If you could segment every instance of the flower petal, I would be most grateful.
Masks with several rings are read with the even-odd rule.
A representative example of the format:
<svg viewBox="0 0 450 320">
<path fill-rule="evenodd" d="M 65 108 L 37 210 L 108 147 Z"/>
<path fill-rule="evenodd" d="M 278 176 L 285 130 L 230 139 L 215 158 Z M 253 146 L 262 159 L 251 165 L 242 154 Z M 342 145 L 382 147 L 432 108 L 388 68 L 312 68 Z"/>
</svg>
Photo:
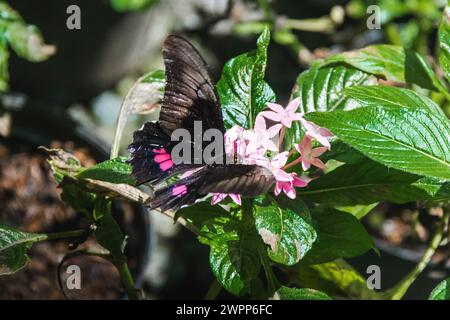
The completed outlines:
<svg viewBox="0 0 450 320">
<path fill-rule="evenodd" d="M 280 168 L 285 165 L 288 159 L 288 157 L 289 153 L 286 151 L 276 155 L 271 161 L 272 166 L 277 167 L 275 168 Z"/>
<path fill-rule="evenodd" d="M 246 155 L 249 155 L 253 153 L 258 150 L 259 146 L 260 148 L 260 143 L 257 141 L 250 141 L 246 148 L 245 153 L 246 151 Z"/>
<path fill-rule="evenodd" d="M 268 140 L 262 145 L 266 148 L 271 151 L 278 151 L 278 149 L 277 145 L 275 145 L 273 141 L 269 140 Z"/>
<path fill-rule="evenodd" d="M 281 124 L 277 124 L 267 129 L 268 135 L 268 136 L 272 138 L 272 137 L 276 136 L 279 132 L 283 125 Z"/>
<path fill-rule="evenodd" d="M 305 136 L 299 145 L 297 149 L 301 155 L 305 157 L 307 155 L 311 154 L 312 148 L 312 142 L 311 137 L 307 136 Z"/>
<path fill-rule="evenodd" d="M 315 166 L 319 168 L 324 169 L 327 167 L 325 165 L 320 159 L 316 158 L 312 158 L 314 159 L 310 160 L 310 163 Z"/>
<path fill-rule="evenodd" d="M 283 114 L 285 110 L 282 105 L 276 104 L 277 103 L 272 103 L 268 102 L 267 105 L 269 108 L 277 113 Z"/>
<path fill-rule="evenodd" d="M 214 205 L 222 201 L 226 196 L 226 194 L 216 193 L 214 193 L 211 201 L 211 204 Z"/>
<path fill-rule="evenodd" d="M 279 170 L 274 170 L 273 174 L 275 179 L 278 181 L 287 182 L 292 181 L 293 179 L 293 177 L 288 173 L 281 169 L 277 169 Z"/>
<path fill-rule="evenodd" d="M 300 97 L 298 97 L 289 102 L 289 103 L 286 108 L 286 112 L 287 111 L 291 113 L 294 113 L 298 109 L 300 102 Z"/>
<path fill-rule="evenodd" d="M 314 157 L 318 157 L 327 151 L 328 151 L 328 148 L 324 147 L 318 147 L 313 149 L 312 150 L 311 155 Z"/>
<path fill-rule="evenodd" d="M 277 196 L 279 195 L 283 188 L 282 183 L 283 182 L 276 182 L 276 185 L 274 190 L 274 194 Z"/>
<path fill-rule="evenodd" d="M 229 194 L 230 197 L 236 204 L 241 205 L 241 196 L 238 194 Z"/>
<path fill-rule="evenodd" d="M 328 149 L 332 148 L 331 147 L 330 143 L 327 138 L 327 137 L 322 136 L 320 135 L 316 135 L 314 138 L 321 144 Z"/>
<path fill-rule="evenodd" d="M 259 130 L 266 130 L 266 126 L 265 119 L 261 114 L 258 114 L 255 121 L 254 129 Z"/>
<path fill-rule="evenodd" d="M 267 119 L 269 119 L 276 122 L 280 122 L 282 119 L 281 115 L 275 112 L 271 111 L 266 111 L 259 113 L 262 115 Z"/>
<path fill-rule="evenodd" d="M 308 170 L 310 167 L 311 166 L 309 162 L 305 160 L 302 159 L 302 167 L 304 171 Z"/>
<path fill-rule="evenodd" d="M 293 182 L 293 186 L 298 187 L 306 187 L 308 185 L 308 181 L 307 181 L 300 177 L 300 178 L 295 176 Z"/>
<path fill-rule="evenodd" d="M 296 191 L 294 187 L 293 188 L 292 183 L 284 183 L 283 188 L 284 193 L 290 198 L 293 199 L 297 198 L 296 197 Z"/>
</svg>

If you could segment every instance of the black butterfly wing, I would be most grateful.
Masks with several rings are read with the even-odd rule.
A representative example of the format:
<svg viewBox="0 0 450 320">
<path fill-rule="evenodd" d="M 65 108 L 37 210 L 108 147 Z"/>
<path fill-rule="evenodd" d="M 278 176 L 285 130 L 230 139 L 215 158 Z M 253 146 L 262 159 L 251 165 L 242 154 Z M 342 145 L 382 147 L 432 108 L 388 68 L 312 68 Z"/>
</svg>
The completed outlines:
<svg viewBox="0 0 450 320">
<path fill-rule="evenodd" d="M 206 63 L 195 48 L 186 40 L 180 36 L 171 35 L 165 40 L 162 51 L 164 60 L 166 76 L 166 83 L 159 121 L 162 129 L 169 137 L 174 130 L 180 128 L 185 128 L 193 135 L 193 131 L 194 121 L 201 121 L 203 131 L 213 128 L 217 129 L 225 133 L 222 114 L 217 93 Z"/>
<path fill-rule="evenodd" d="M 174 165 L 171 155 L 171 151 L 174 144 L 163 130 L 158 122 L 146 122 L 142 128 L 134 132 L 133 137 L 133 141 L 128 148 L 132 157 L 127 161 L 131 164 L 132 170 L 132 176 L 136 179 L 137 185 L 148 182 L 153 183 L 158 183 L 164 180 L 198 166 L 188 164 L 184 165 L 182 164 Z"/>
<path fill-rule="evenodd" d="M 244 196 L 253 197 L 266 193 L 273 184 L 275 180 L 271 172 L 266 168 L 260 166 L 254 165 L 230 164 L 232 165 L 222 165 L 209 168 L 203 184 L 198 188 L 198 194 L 202 196 L 209 193 L 223 193 L 228 194 L 232 193 L 239 194 Z"/>
<path fill-rule="evenodd" d="M 263 167 L 255 165 L 238 165 L 231 165 L 206 166 L 174 184 L 159 190 L 155 194 L 148 204 L 150 208 L 154 209 L 158 208 L 164 211 L 171 209 L 176 210 L 182 206 L 193 203 L 196 199 L 200 198 L 210 193 L 233 193 L 245 196 L 252 197 L 262 194 L 267 193 L 270 188 L 274 184 L 275 180 L 271 172 L 267 169 Z"/>
<path fill-rule="evenodd" d="M 129 147 L 131 155 L 130 163 L 133 169 L 132 174 L 136 179 L 138 184 L 147 182 L 156 183 L 189 169 L 199 165 L 174 165 L 171 156 L 171 151 L 176 142 L 171 142 L 171 134 L 176 129 L 182 128 L 188 130 L 193 138 L 194 134 L 194 121 L 201 121 L 202 127 L 202 134 L 205 130 L 214 128 L 223 133 L 225 132 L 221 111 L 217 94 L 209 73 L 206 63 L 195 48 L 186 40 L 180 37 L 172 35 L 167 38 L 163 46 L 163 55 L 166 72 L 166 84 L 158 123 L 147 123 L 139 130 L 134 133 L 133 142 Z M 225 158 L 225 153 L 223 148 L 218 156 Z"/>
<path fill-rule="evenodd" d="M 134 139 L 129 148 L 131 155 L 130 163 L 133 169 L 132 173 L 139 183 L 150 182 L 157 183 L 163 181 L 172 176 L 193 168 L 200 168 L 195 173 L 155 192 L 155 197 L 150 200 L 149 204 L 150 208 L 159 208 L 163 211 L 170 209 L 176 210 L 183 205 L 192 203 L 197 199 L 211 193 L 234 193 L 246 196 L 253 197 L 267 192 L 274 182 L 274 177 L 268 169 L 259 166 L 249 165 L 208 165 L 174 164 L 171 158 L 171 151 L 176 142 L 172 142 L 170 138 L 174 130 L 181 128 L 186 129 L 194 136 L 194 121 L 201 121 L 203 132 L 208 129 L 218 129 L 223 135 L 225 131 L 218 96 L 208 71 L 207 65 L 198 52 L 189 42 L 179 36 L 169 36 L 163 44 L 163 54 L 166 71 L 166 83 L 159 121 L 155 123 L 148 122 L 139 130 L 134 133 Z M 226 153 L 222 150 L 224 158 Z"/>
</svg>

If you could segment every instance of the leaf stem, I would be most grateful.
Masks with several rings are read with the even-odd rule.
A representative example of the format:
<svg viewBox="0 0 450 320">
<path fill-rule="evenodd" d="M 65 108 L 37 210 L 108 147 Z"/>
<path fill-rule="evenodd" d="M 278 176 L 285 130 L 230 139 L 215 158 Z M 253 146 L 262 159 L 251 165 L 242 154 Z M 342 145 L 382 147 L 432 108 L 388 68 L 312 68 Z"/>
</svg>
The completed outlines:
<svg viewBox="0 0 450 320">
<path fill-rule="evenodd" d="M 129 299 L 132 300 L 138 300 L 138 293 L 135 287 L 135 284 L 133 278 L 126 262 L 126 259 L 121 259 L 121 261 L 118 261 L 115 265 L 119 272 L 121 280 L 124 286 L 127 293 Z"/>
<path fill-rule="evenodd" d="M 65 231 L 46 234 L 43 235 L 43 237 L 38 239 L 37 241 L 57 240 L 64 239 L 77 238 L 82 236 L 86 234 L 86 230 L 80 229 L 79 230 Z"/>
<path fill-rule="evenodd" d="M 444 215 L 437 228 L 436 232 L 433 237 L 427 249 L 421 259 L 412 271 L 401 280 L 396 286 L 389 290 L 385 292 L 380 294 L 380 296 L 386 299 L 397 300 L 401 300 L 411 285 L 417 278 L 420 274 L 426 267 L 429 263 L 436 250 L 439 246 L 443 238 L 445 229 L 449 222 L 450 210 L 444 210 Z"/>
<path fill-rule="evenodd" d="M 216 280 L 218 279 L 214 279 L 204 298 L 204 300 L 215 300 L 220 293 L 222 289 L 222 285 Z"/>
</svg>

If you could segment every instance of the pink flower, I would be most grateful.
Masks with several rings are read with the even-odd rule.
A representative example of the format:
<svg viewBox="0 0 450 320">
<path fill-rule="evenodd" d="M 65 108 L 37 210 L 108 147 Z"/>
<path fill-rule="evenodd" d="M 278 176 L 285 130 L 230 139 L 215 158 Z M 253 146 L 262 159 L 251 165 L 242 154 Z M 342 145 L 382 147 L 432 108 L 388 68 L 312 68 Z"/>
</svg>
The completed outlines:
<svg viewBox="0 0 450 320">
<path fill-rule="evenodd" d="M 245 152 L 247 144 L 243 136 L 245 130 L 241 127 L 236 125 L 231 128 L 225 133 L 224 138 L 225 150 L 227 161 L 227 163 L 234 163 L 235 157 L 236 156 L 238 163 L 242 163 L 245 156 Z"/>
<path fill-rule="evenodd" d="M 259 149 L 245 156 L 242 163 L 244 164 L 253 165 L 258 165 L 266 167 L 270 161 L 265 155 L 266 151 L 267 150 L 261 149 Z"/>
<path fill-rule="evenodd" d="M 278 104 L 272 103 L 267 103 L 267 105 L 271 111 L 265 111 L 261 113 L 265 118 L 278 122 L 289 128 L 291 127 L 293 121 L 298 121 L 302 119 L 301 113 L 296 113 L 300 102 L 300 98 L 296 98 L 289 103 L 286 108 Z"/>
<path fill-rule="evenodd" d="M 331 146 L 329 140 L 328 142 L 328 137 L 332 137 L 333 135 L 328 129 L 321 127 L 320 127 L 313 123 L 302 118 L 301 121 L 302 124 L 306 130 L 306 135 L 316 140 L 320 143 L 325 147 L 329 149 L 330 149 Z"/>
<path fill-rule="evenodd" d="M 274 157 L 273 159 L 269 160 L 264 164 L 261 163 L 260 165 L 264 166 L 270 170 L 277 181 L 292 181 L 292 178 L 290 174 L 281 169 L 286 163 L 288 159 L 288 152 L 282 152 Z"/>
<path fill-rule="evenodd" d="M 325 165 L 318 157 L 328 150 L 324 147 L 312 148 L 312 140 L 310 136 L 305 136 L 300 144 L 296 145 L 295 147 L 300 154 L 300 158 L 302 165 L 303 170 L 308 170 L 312 164 L 313 165 L 319 168 L 324 169 Z"/>
<path fill-rule="evenodd" d="M 267 150 L 276 151 L 279 150 L 272 140 L 277 135 L 283 125 L 279 124 L 275 125 L 267 129 L 264 117 L 260 113 L 256 118 L 254 130 L 248 130 L 244 132 L 244 138 L 249 141 L 247 146 L 246 153 L 247 155 L 251 154 L 257 150 L 261 148 L 265 151 Z"/>
<path fill-rule="evenodd" d="M 291 173 L 292 180 L 290 181 L 277 181 L 275 186 L 274 193 L 277 196 L 283 191 L 289 198 L 294 199 L 296 198 L 296 191 L 295 187 L 306 187 L 309 181 L 308 177 L 303 177 L 299 178 L 296 173 Z"/>
<path fill-rule="evenodd" d="M 228 196 L 230 196 L 230 197 L 236 204 L 241 205 L 241 198 L 239 194 L 230 194 L 218 193 L 214 193 L 211 202 L 211 204 L 214 205 L 222 201 Z"/>
</svg>

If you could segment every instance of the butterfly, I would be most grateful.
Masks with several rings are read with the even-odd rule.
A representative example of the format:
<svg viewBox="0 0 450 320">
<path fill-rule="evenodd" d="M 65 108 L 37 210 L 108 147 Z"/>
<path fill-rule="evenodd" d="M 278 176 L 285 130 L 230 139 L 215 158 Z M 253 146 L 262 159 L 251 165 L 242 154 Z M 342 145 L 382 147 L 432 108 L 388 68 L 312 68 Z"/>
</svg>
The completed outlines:
<svg viewBox="0 0 450 320">
<path fill-rule="evenodd" d="M 216 129 L 225 135 L 225 130 L 222 113 L 217 92 L 206 63 L 197 50 L 186 40 L 179 36 L 171 35 L 166 38 L 162 50 L 166 73 L 166 83 L 158 122 L 146 122 L 142 128 L 134 132 L 133 141 L 129 146 L 132 175 L 136 180 L 137 184 L 150 183 L 157 186 L 189 171 L 196 170 L 189 175 L 181 178 L 175 182 L 157 189 L 147 205 L 153 209 L 158 208 L 162 211 L 171 210 L 178 210 L 181 206 L 191 204 L 210 193 L 233 193 L 249 197 L 253 197 L 266 193 L 275 181 L 270 169 L 260 166 L 234 163 L 230 164 L 202 162 L 198 164 L 188 163 L 175 164 L 170 153 L 178 141 L 171 141 L 171 136 L 174 130 L 182 128 L 188 130 L 193 137 L 194 121 L 201 121 L 203 131 L 210 129 Z M 225 152 L 223 148 L 221 155 L 225 157 Z"/>
</svg>

